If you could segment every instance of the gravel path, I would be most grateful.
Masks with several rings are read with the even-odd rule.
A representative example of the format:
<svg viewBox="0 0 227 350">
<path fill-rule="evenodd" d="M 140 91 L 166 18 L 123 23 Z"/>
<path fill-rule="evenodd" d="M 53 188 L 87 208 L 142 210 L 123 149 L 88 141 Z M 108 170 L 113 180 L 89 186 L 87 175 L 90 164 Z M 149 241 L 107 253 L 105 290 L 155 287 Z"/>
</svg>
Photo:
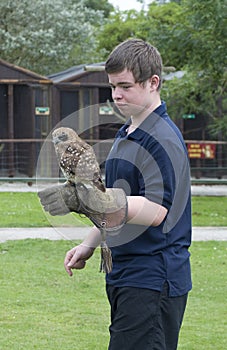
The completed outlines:
<svg viewBox="0 0 227 350">
<path fill-rule="evenodd" d="M 85 238 L 88 233 L 89 233 L 90 229 L 89 227 L 79 227 L 71 228 L 69 227 L 65 228 L 61 228 L 45 227 L 43 228 L 0 228 L 0 243 L 9 240 L 17 240 L 30 238 L 35 239 L 37 238 L 53 240 L 62 240 L 62 239 L 74 241 L 76 240 Z M 227 241 L 227 227 L 193 227 L 192 234 L 192 241 L 203 241 L 214 240 Z"/>
</svg>

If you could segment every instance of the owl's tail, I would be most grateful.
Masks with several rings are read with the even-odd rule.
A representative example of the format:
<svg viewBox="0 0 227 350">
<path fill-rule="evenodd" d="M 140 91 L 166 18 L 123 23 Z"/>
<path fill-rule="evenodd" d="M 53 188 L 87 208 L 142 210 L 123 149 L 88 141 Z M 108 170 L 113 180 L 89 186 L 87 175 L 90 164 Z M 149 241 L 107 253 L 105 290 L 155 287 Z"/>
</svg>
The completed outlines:
<svg viewBox="0 0 227 350">
<path fill-rule="evenodd" d="M 110 248 L 107 245 L 106 241 L 102 241 L 100 245 L 101 249 L 101 259 L 100 268 L 100 272 L 109 273 L 112 271 L 112 256 Z"/>
</svg>

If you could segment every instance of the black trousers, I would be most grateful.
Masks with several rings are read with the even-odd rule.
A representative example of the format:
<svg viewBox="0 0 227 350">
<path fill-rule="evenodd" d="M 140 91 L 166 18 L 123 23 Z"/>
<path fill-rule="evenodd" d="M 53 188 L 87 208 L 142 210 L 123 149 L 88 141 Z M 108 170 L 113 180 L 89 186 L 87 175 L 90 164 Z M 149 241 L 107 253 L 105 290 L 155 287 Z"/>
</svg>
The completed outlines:
<svg viewBox="0 0 227 350">
<path fill-rule="evenodd" d="M 108 350 L 176 350 L 178 341 L 179 333 L 187 301 L 187 294 L 179 297 L 168 297 L 168 284 L 165 282 L 162 292 L 146 289 L 127 287 L 120 288 L 107 285 L 106 289 L 111 308 L 110 340 Z"/>
</svg>

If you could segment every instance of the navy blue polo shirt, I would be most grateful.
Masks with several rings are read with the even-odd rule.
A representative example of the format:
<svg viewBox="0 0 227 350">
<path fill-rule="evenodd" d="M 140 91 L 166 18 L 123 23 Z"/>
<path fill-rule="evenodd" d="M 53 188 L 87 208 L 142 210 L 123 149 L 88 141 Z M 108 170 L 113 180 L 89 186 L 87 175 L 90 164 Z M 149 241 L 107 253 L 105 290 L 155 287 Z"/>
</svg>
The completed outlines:
<svg viewBox="0 0 227 350">
<path fill-rule="evenodd" d="M 170 296 L 179 296 L 188 292 L 191 288 L 190 254 L 188 250 L 191 243 L 191 205 L 190 182 L 190 171 L 187 152 L 182 136 L 179 130 L 169 117 L 167 113 L 165 103 L 163 103 L 145 119 L 135 131 L 127 135 L 128 122 L 118 132 L 106 162 L 106 187 L 123 188 L 128 196 L 143 196 L 154 202 L 162 205 L 167 208 L 168 212 L 164 221 L 158 227 L 127 224 L 119 232 L 107 237 L 107 242 L 112 252 L 113 262 L 113 271 L 106 276 L 107 283 L 118 287 L 127 286 L 145 288 L 160 291 L 165 281 L 168 282 Z"/>
</svg>

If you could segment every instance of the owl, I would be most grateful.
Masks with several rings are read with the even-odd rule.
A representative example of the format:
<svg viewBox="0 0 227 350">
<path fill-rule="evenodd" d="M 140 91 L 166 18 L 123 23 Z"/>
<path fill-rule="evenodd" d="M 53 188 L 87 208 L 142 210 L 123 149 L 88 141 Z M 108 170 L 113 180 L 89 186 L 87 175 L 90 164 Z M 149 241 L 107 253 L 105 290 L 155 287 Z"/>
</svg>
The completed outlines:
<svg viewBox="0 0 227 350">
<path fill-rule="evenodd" d="M 82 183 L 85 185 L 90 185 L 104 192 L 106 191 L 105 186 L 101 178 L 101 173 L 99 165 L 97 161 L 96 156 L 93 149 L 89 144 L 82 140 L 74 130 L 70 128 L 65 127 L 61 127 L 54 130 L 52 134 L 52 139 L 54 144 L 55 150 L 59 164 L 59 166 L 67 180 L 72 183 Z"/>
</svg>

